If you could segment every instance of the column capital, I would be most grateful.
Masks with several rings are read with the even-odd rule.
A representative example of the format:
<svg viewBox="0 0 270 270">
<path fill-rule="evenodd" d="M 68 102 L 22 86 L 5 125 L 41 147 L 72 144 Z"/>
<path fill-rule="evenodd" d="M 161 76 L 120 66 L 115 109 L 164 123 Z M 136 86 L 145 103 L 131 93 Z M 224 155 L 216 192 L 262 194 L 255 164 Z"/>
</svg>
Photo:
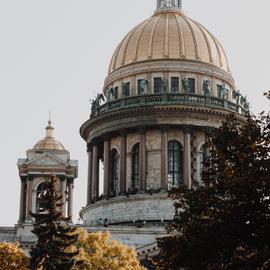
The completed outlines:
<svg viewBox="0 0 270 270">
<path fill-rule="evenodd" d="M 193 126 L 189 125 L 184 125 L 182 129 L 183 129 L 184 133 L 191 133 L 192 129 L 193 131 Z"/>
<path fill-rule="evenodd" d="M 103 141 L 109 141 L 111 137 L 108 133 L 104 134 L 102 136 Z"/>
<path fill-rule="evenodd" d="M 119 133 L 121 137 L 126 137 L 127 133 L 127 130 L 125 129 L 121 129 Z"/>
<path fill-rule="evenodd" d="M 92 145 L 93 144 L 89 143 L 87 145 L 87 152 L 91 152 L 92 150 Z"/>
<path fill-rule="evenodd" d="M 139 134 L 144 135 L 146 132 L 147 128 L 145 126 L 141 126 L 137 129 L 139 130 Z"/>
<path fill-rule="evenodd" d="M 163 133 L 164 132 L 168 132 L 169 128 L 169 125 L 162 125 L 160 128 L 161 132 Z"/>
<path fill-rule="evenodd" d="M 30 175 L 32 176 L 28 176 L 27 179 L 28 182 L 33 181 L 34 177 L 35 176 Z"/>
<path fill-rule="evenodd" d="M 212 127 L 206 126 L 208 127 L 204 127 L 204 132 L 205 132 L 207 136 L 212 137 L 215 132 L 216 129 Z"/>
<path fill-rule="evenodd" d="M 27 182 L 27 177 L 25 176 L 20 176 L 20 179 L 22 183 L 23 183 Z"/>
</svg>

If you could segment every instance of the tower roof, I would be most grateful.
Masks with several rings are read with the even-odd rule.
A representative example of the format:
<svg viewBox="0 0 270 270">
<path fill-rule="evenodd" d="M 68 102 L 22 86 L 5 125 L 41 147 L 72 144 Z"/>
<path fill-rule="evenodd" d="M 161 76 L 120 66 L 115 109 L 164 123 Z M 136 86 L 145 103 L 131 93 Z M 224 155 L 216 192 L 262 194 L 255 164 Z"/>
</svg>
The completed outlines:
<svg viewBox="0 0 270 270">
<path fill-rule="evenodd" d="M 116 70 L 126 66 L 143 62 L 161 60 L 192 61 L 201 62 L 213 65 L 229 73 L 230 70 L 227 58 L 224 50 L 220 43 L 207 29 L 197 22 L 189 18 L 183 13 L 180 0 L 157 0 L 157 8 L 153 16 L 143 22 L 131 30 L 120 43 L 116 49 L 111 60 L 109 68 L 109 74 Z"/>
<path fill-rule="evenodd" d="M 65 149 L 62 143 L 61 143 L 55 139 L 53 134 L 54 128 L 52 125 L 52 124 L 51 120 L 48 121 L 48 125 L 46 128 L 46 133 L 45 138 L 39 141 L 34 145 L 33 149 L 36 150 L 65 150 Z"/>
</svg>

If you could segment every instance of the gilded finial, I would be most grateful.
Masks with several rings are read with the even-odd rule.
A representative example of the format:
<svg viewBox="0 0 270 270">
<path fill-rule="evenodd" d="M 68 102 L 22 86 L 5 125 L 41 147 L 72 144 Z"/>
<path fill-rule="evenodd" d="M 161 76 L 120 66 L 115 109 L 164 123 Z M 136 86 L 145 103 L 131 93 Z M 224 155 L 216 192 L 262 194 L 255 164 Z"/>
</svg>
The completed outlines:
<svg viewBox="0 0 270 270">
<path fill-rule="evenodd" d="M 51 111 L 49 111 L 49 117 L 48 124 L 51 125 L 52 124 L 51 117 Z"/>
</svg>

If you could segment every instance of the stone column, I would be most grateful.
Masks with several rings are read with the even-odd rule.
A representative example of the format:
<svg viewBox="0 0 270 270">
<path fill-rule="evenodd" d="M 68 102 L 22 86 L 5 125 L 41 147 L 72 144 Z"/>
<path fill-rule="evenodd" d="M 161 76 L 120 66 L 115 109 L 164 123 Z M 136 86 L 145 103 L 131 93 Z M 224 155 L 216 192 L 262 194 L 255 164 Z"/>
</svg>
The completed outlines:
<svg viewBox="0 0 270 270">
<path fill-rule="evenodd" d="M 68 181 L 68 217 L 69 217 L 71 222 L 72 222 L 73 210 L 73 194 L 74 184 L 73 186 L 74 180 L 72 179 Z"/>
<path fill-rule="evenodd" d="M 206 157 L 209 157 L 210 155 L 210 148 L 209 144 L 210 138 L 211 137 L 209 132 L 205 131 L 205 139 L 206 153 Z"/>
<path fill-rule="evenodd" d="M 98 151 L 98 147 L 99 146 L 95 145 L 93 147 L 93 153 L 92 170 L 92 183 L 93 199 L 96 200 L 99 196 L 99 162 Z"/>
<path fill-rule="evenodd" d="M 161 186 L 162 190 L 168 190 L 168 129 L 164 127 L 161 131 Z"/>
<path fill-rule="evenodd" d="M 120 137 L 120 193 L 125 193 L 126 191 L 126 133 L 123 131 L 122 130 Z"/>
<path fill-rule="evenodd" d="M 93 192 L 92 187 L 92 167 L 93 153 L 92 149 L 90 145 L 89 144 L 87 149 L 88 157 L 88 174 L 87 191 L 87 205 L 90 205 L 92 201 L 92 196 Z"/>
<path fill-rule="evenodd" d="M 191 131 L 189 127 L 185 128 L 184 129 L 184 184 L 190 189 L 192 185 L 191 176 L 191 138 L 190 131 Z"/>
<path fill-rule="evenodd" d="M 19 219 L 18 223 L 23 223 L 23 222 L 25 219 L 25 212 L 26 208 L 25 210 L 26 204 L 26 180 L 23 178 L 21 178 L 21 183 L 20 200 L 20 206 Z"/>
<path fill-rule="evenodd" d="M 61 208 L 62 208 L 62 216 L 65 217 L 66 215 L 66 192 L 65 194 L 66 188 L 66 179 L 64 178 L 60 178 L 60 191 L 62 198 L 62 204 L 63 204 Z"/>
<path fill-rule="evenodd" d="M 32 178 L 29 178 L 28 176 L 27 183 L 27 200 L 26 215 L 26 219 L 31 220 L 30 212 L 32 212 L 32 194 L 33 182 Z"/>
<path fill-rule="evenodd" d="M 105 137 L 104 140 L 104 194 L 105 196 L 109 196 L 109 190 L 110 172 L 110 139 L 107 137 Z"/>
<path fill-rule="evenodd" d="M 140 143 L 139 160 L 139 175 L 140 187 L 140 191 L 144 191 L 145 190 L 146 180 L 146 142 L 145 131 L 146 130 L 142 129 L 140 131 Z"/>
</svg>

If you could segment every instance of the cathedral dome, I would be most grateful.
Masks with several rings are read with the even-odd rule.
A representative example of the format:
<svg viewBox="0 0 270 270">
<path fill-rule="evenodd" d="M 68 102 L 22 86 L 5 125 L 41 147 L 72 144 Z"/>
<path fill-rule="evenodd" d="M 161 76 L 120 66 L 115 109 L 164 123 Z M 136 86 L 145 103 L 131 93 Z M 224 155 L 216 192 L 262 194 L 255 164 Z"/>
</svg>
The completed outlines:
<svg viewBox="0 0 270 270">
<path fill-rule="evenodd" d="M 231 73 L 226 55 L 220 43 L 207 29 L 197 22 L 187 17 L 181 10 L 181 6 L 175 7 L 168 6 L 164 0 L 162 5 L 162 1 L 158 1 L 158 7 L 154 15 L 131 30 L 120 43 L 114 53 L 109 66 L 109 74 L 116 70 L 129 65 L 147 61 L 166 60 L 183 60 L 207 63 L 222 69 L 226 72 Z"/>
<path fill-rule="evenodd" d="M 46 128 L 46 134 L 45 138 L 39 141 L 34 145 L 33 149 L 36 150 L 65 150 L 64 146 L 58 141 L 54 138 L 53 133 L 54 129 L 52 125 L 50 120 L 48 123 L 48 125 Z"/>
</svg>

